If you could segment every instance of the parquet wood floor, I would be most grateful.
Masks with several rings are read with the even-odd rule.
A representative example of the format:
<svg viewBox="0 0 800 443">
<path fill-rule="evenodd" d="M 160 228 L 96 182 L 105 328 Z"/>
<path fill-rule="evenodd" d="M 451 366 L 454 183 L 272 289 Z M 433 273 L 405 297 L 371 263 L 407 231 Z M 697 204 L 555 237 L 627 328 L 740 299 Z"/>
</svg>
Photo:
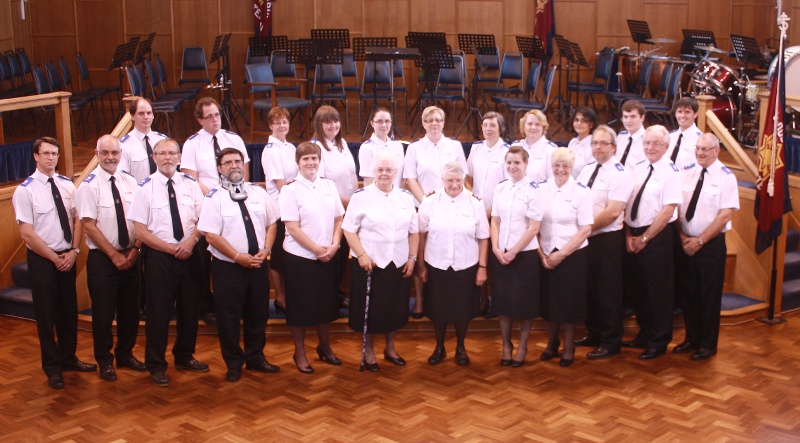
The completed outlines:
<svg viewBox="0 0 800 443">
<path fill-rule="evenodd" d="M 268 334 L 267 359 L 283 368 L 278 375 L 245 372 L 237 384 L 224 381 L 225 370 L 215 335 L 199 336 L 196 357 L 210 363 L 211 371 L 204 374 L 182 373 L 169 368 L 170 388 L 153 387 L 148 375 L 120 369 L 117 383 L 104 382 L 95 374 L 65 373 L 66 390 L 50 390 L 41 369 L 34 323 L 0 316 L 0 442 L 74 441 L 79 442 L 204 441 L 335 442 L 354 441 L 387 442 L 489 441 L 674 442 L 800 441 L 800 314 L 792 313 L 785 324 L 768 326 L 755 322 L 722 327 L 720 353 L 708 362 L 692 362 L 684 355 L 669 354 L 651 362 L 639 361 L 636 352 L 628 350 L 610 360 L 590 362 L 580 352 L 571 368 L 559 368 L 557 361 L 541 362 L 537 359 L 546 342 L 545 331 L 535 330 L 531 337 L 526 365 L 517 369 L 499 366 L 500 339 L 497 331 L 471 331 L 466 341 L 472 362 L 468 368 L 454 365 L 454 337 L 447 341 L 448 359 L 433 368 L 426 361 L 433 348 L 433 332 L 400 332 L 396 347 L 409 363 L 406 367 L 394 367 L 380 359 L 379 373 L 359 373 L 360 333 L 333 333 L 333 347 L 345 365 L 334 368 L 311 358 L 316 374 L 302 375 L 293 368 L 291 338 L 286 334 Z M 92 362 L 91 333 L 80 331 L 78 357 Z M 139 337 L 135 355 L 143 356 L 144 337 Z M 307 348 L 312 354 L 316 337 L 309 333 Z M 674 343 L 681 341 L 683 332 L 677 328 Z"/>
</svg>

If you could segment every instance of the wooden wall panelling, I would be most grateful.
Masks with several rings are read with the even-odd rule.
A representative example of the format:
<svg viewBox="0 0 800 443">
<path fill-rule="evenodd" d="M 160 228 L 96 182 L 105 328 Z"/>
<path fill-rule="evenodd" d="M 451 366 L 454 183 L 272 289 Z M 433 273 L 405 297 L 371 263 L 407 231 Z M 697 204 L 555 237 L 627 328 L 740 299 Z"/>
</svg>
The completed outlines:
<svg viewBox="0 0 800 443">
<path fill-rule="evenodd" d="M 458 19 L 456 0 L 442 0 L 438 1 L 422 0 L 409 0 L 410 16 L 410 31 L 419 32 L 445 32 L 448 36 L 448 44 L 454 44 L 449 40 L 450 35 L 455 36 L 458 32 L 456 25 Z"/>
<path fill-rule="evenodd" d="M 558 34 L 562 35 L 569 40 L 578 43 L 587 60 L 592 62 L 593 54 L 600 49 L 596 44 L 597 24 L 596 2 L 592 1 L 584 1 L 580 2 L 566 2 L 558 3 L 555 10 L 556 18 L 556 30 Z"/>
<path fill-rule="evenodd" d="M 176 78 L 180 77 L 183 49 L 188 46 L 203 46 L 207 61 L 209 61 L 215 37 L 220 34 L 219 0 L 173 0 L 173 46 L 175 53 L 174 69 L 176 74 Z M 209 75 L 213 75 L 214 69 L 209 66 Z"/>
<path fill-rule="evenodd" d="M 12 2 L 3 2 L 0 6 L 0 51 L 6 51 L 4 50 L 14 49 L 12 18 Z M 14 5 L 19 9 L 19 4 Z"/>
<path fill-rule="evenodd" d="M 77 49 L 86 59 L 89 66 L 99 68 L 97 72 L 91 75 L 93 81 L 100 85 L 118 83 L 117 74 L 113 72 L 109 73 L 107 69 L 117 46 L 125 42 L 124 29 L 124 9 L 121 1 L 77 0 L 76 5 L 77 29 Z M 73 74 L 74 85 L 79 88 L 78 71 L 73 52 L 62 54 L 68 63 Z"/>
<path fill-rule="evenodd" d="M 310 38 L 310 29 L 315 28 L 315 16 L 313 12 L 315 8 L 315 0 L 292 0 L 290 1 L 279 1 L 275 3 L 275 9 L 273 19 L 273 35 L 287 35 L 289 39 Z"/>
<path fill-rule="evenodd" d="M 660 50 L 656 52 L 658 55 L 679 54 L 682 41 L 683 40 L 682 29 L 687 28 L 687 20 L 688 8 L 685 1 L 679 2 L 672 0 L 674 3 L 646 3 L 643 5 L 644 9 L 644 18 L 648 23 L 653 37 L 658 38 L 663 37 L 677 41 L 676 43 L 666 44 Z M 655 49 L 657 46 L 649 47 Z"/>
<path fill-rule="evenodd" d="M 374 0 L 368 2 L 368 7 L 364 9 L 362 28 L 364 37 L 371 37 L 384 36 L 397 38 L 399 47 L 405 47 L 405 37 L 410 29 L 409 14 L 409 2 L 406 0 Z"/>
<path fill-rule="evenodd" d="M 315 28 L 322 29 L 349 29 L 351 36 L 359 36 L 363 35 L 363 30 L 362 25 L 364 20 L 363 16 L 364 12 L 362 1 L 346 0 L 316 0 L 315 5 Z M 379 11 L 372 9 L 371 14 L 379 13 Z M 282 3 L 277 2 L 278 6 Z M 310 36 L 310 30 L 308 32 Z"/>
<path fill-rule="evenodd" d="M 796 1 L 791 9 L 786 10 L 788 16 L 795 18 L 794 26 L 790 26 L 788 33 L 789 34 L 788 41 L 789 45 L 800 45 L 800 25 L 796 22 L 800 21 L 800 1 Z"/>
<path fill-rule="evenodd" d="M 494 34 L 495 41 L 500 50 L 500 57 L 502 61 L 502 56 L 505 51 L 516 50 L 516 44 L 510 45 L 505 41 L 504 36 L 505 33 L 502 25 L 498 26 L 498 21 L 490 19 L 488 17 L 502 16 L 503 6 L 503 2 L 475 1 L 471 1 L 464 0 L 458 2 L 457 25 L 458 33 L 471 34 Z M 467 80 L 470 81 L 474 74 L 474 56 L 470 51 L 466 51 Z M 459 45 L 457 39 L 454 43 L 453 50 L 459 49 Z"/>
<path fill-rule="evenodd" d="M 11 228 L 0 230 L 0 268 L 3 268 L 9 260 L 11 264 L 21 261 L 18 256 L 13 255 L 22 242 L 19 230 L 15 222 L 3 224 L 7 226 Z M 14 210 L 12 204 L 12 196 L 15 188 L 5 188 L 0 191 L 0 214 L 3 220 L 15 220 Z M 9 266 L 0 276 L 0 288 L 4 288 L 13 285 Z"/>
<path fill-rule="evenodd" d="M 30 4 L 25 2 L 26 14 L 26 19 L 22 20 L 20 0 L 11 0 L 11 19 L 14 44 L 14 48 L 24 47 L 28 53 L 29 57 L 33 58 L 36 55 L 32 53 L 34 49 L 32 45 L 30 27 L 31 19 Z"/>
<path fill-rule="evenodd" d="M 73 0 L 52 0 L 42 1 L 37 1 L 29 2 L 31 10 L 32 35 L 37 36 L 47 35 L 68 36 L 75 34 L 75 13 Z"/>
<path fill-rule="evenodd" d="M 772 30 L 776 28 L 773 24 L 776 20 L 776 10 L 772 7 L 766 7 L 762 5 L 738 5 L 734 4 L 731 20 L 731 33 L 755 37 L 762 46 L 766 39 L 772 36 Z M 792 26 L 798 24 L 790 22 Z"/>
<path fill-rule="evenodd" d="M 221 33 L 246 33 L 251 37 L 254 32 L 254 18 L 252 10 L 253 0 L 220 0 L 220 25 Z M 276 2 L 277 5 L 282 2 Z"/>
<path fill-rule="evenodd" d="M 180 74 L 181 52 L 176 56 L 172 44 L 172 34 L 162 34 L 158 33 L 155 37 L 152 46 L 151 45 L 153 54 L 158 54 L 166 66 L 169 73 L 174 73 L 174 76 L 168 78 L 169 86 L 173 88 L 177 88 Z M 177 73 L 169 69 L 171 66 L 177 66 Z M 125 37 L 128 39 L 133 36 L 129 35 Z"/>
<path fill-rule="evenodd" d="M 731 31 L 730 23 L 731 21 L 731 4 L 730 0 L 705 0 L 703 1 L 692 1 L 688 3 L 687 28 L 691 29 L 708 30 L 713 31 L 717 39 L 724 38 L 728 38 Z"/>
<path fill-rule="evenodd" d="M 630 34 L 626 19 L 644 20 L 644 12 L 640 0 L 597 0 L 597 35 L 605 37 L 614 36 L 620 37 L 627 36 L 630 43 Z M 558 7 L 555 14 L 558 14 Z"/>
<path fill-rule="evenodd" d="M 124 4 L 125 24 L 125 33 L 131 35 L 147 35 L 151 32 L 156 31 L 158 36 L 165 35 L 171 35 L 172 31 L 172 22 L 170 1 L 160 0 L 123 0 Z"/>
</svg>

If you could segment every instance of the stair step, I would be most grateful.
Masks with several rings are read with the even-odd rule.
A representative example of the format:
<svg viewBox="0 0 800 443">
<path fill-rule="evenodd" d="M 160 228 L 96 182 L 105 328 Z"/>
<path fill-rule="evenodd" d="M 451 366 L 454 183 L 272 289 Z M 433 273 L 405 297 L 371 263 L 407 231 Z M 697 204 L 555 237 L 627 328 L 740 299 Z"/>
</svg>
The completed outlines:
<svg viewBox="0 0 800 443">
<path fill-rule="evenodd" d="M 796 279 L 789 281 L 784 281 L 782 288 L 782 297 L 781 310 L 784 311 L 795 309 L 800 307 L 800 279 Z"/>
<path fill-rule="evenodd" d="M 786 240 L 786 252 L 794 251 L 798 251 L 798 245 L 800 242 L 800 231 L 792 229 L 787 229 Z"/>
<path fill-rule="evenodd" d="M 28 273 L 28 266 L 27 261 L 14 264 L 11 271 L 13 280 L 15 285 L 21 287 L 30 288 L 30 281 Z"/>
<path fill-rule="evenodd" d="M 0 314 L 8 315 L 22 318 L 35 319 L 34 311 L 32 301 L 32 293 L 29 288 L 13 286 L 0 290 Z"/>
<path fill-rule="evenodd" d="M 793 280 L 800 279 L 800 251 L 794 251 L 785 253 L 784 266 L 784 282 Z"/>
<path fill-rule="evenodd" d="M 735 293 L 726 293 L 728 292 L 722 294 L 721 311 L 729 311 L 738 309 L 753 305 L 762 302 L 759 300 L 754 299 Z"/>
</svg>

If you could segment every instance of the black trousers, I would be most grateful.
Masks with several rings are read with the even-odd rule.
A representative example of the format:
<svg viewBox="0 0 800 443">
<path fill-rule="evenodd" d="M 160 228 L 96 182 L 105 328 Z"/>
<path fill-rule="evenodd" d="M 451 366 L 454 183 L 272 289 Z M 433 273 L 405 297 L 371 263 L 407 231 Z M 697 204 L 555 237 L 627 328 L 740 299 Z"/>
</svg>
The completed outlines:
<svg viewBox="0 0 800 443">
<path fill-rule="evenodd" d="M 192 359 L 195 348 L 198 326 L 198 308 L 201 283 L 200 263 L 197 253 L 185 260 L 180 260 L 171 255 L 150 248 L 145 265 L 146 279 L 146 339 L 145 364 L 151 373 L 165 371 L 167 367 L 165 356 L 168 341 L 169 325 L 173 309 L 177 307 L 177 335 L 172 350 L 175 361 L 180 362 Z"/>
<path fill-rule="evenodd" d="M 199 256 L 201 285 L 200 291 L 199 310 L 200 315 L 204 315 L 215 312 L 214 298 L 211 289 L 211 261 L 212 255 L 208 248 L 209 246 L 205 236 L 201 236 L 195 248 L 195 254 Z"/>
<path fill-rule="evenodd" d="M 700 347 L 713 350 L 717 348 L 719 334 L 721 302 L 725 272 L 725 265 L 727 253 L 724 232 L 706 243 L 694 256 L 688 256 L 685 252 L 681 252 L 676 259 L 681 275 L 678 293 L 683 310 L 686 332 L 686 340 L 696 344 Z"/>
<path fill-rule="evenodd" d="M 635 340 L 647 343 L 647 348 L 654 348 L 660 351 L 665 351 L 672 338 L 672 325 L 674 301 L 673 241 L 674 231 L 668 226 L 648 242 L 647 246 L 638 254 L 625 253 L 624 276 L 625 291 L 630 293 L 634 302 L 634 309 L 640 330 Z"/>
<path fill-rule="evenodd" d="M 214 283 L 214 295 L 217 317 L 218 334 L 222 355 L 228 369 L 240 369 L 245 363 L 256 364 L 264 360 L 265 332 L 268 316 L 268 303 L 270 287 L 269 280 L 269 269 L 266 262 L 259 268 L 245 268 L 235 263 L 212 259 L 211 276 Z M 243 319 L 244 351 L 240 345 L 240 323 Z"/>
<path fill-rule="evenodd" d="M 600 345 L 609 349 L 619 349 L 624 334 L 622 313 L 623 307 L 623 264 L 625 253 L 625 237 L 624 230 L 619 230 L 596 235 L 589 238 L 588 253 L 588 277 L 587 304 L 588 310 L 586 324 L 589 337 L 598 341 Z"/>
<path fill-rule="evenodd" d="M 27 253 L 27 260 L 32 293 L 34 311 L 37 323 L 37 331 L 40 344 L 42 367 L 48 377 L 62 372 L 62 366 L 76 362 L 77 330 L 77 300 L 75 284 L 76 280 L 76 270 L 74 265 L 68 272 L 59 272 L 54 263 L 29 249 Z"/>
<path fill-rule="evenodd" d="M 117 362 L 124 361 L 130 358 L 138 335 L 139 307 L 139 269 L 136 265 L 126 270 L 119 270 L 105 253 L 98 249 L 92 249 L 89 253 L 87 264 L 87 282 L 92 304 L 92 333 L 94 344 L 94 355 L 98 365 L 107 365 L 112 363 L 116 354 Z M 114 343 L 112 325 L 115 316 L 117 321 L 117 344 L 112 355 L 111 350 Z"/>
</svg>

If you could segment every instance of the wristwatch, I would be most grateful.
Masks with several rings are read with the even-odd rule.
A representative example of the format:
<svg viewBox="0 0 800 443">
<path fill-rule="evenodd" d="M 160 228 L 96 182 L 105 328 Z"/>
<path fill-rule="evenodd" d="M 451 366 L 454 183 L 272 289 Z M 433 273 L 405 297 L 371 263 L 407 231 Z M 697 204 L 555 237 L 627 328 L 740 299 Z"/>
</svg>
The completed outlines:
<svg viewBox="0 0 800 443">
<path fill-rule="evenodd" d="M 701 246 L 705 245 L 704 244 L 704 242 L 702 238 L 703 237 L 697 236 L 698 244 Z"/>
<path fill-rule="evenodd" d="M 80 249 L 78 248 L 73 248 L 73 250 L 77 253 L 75 254 L 79 254 L 80 253 Z"/>
<path fill-rule="evenodd" d="M 641 243 L 646 244 L 648 240 L 649 239 L 645 236 L 642 236 L 641 239 Z"/>
</svg>

